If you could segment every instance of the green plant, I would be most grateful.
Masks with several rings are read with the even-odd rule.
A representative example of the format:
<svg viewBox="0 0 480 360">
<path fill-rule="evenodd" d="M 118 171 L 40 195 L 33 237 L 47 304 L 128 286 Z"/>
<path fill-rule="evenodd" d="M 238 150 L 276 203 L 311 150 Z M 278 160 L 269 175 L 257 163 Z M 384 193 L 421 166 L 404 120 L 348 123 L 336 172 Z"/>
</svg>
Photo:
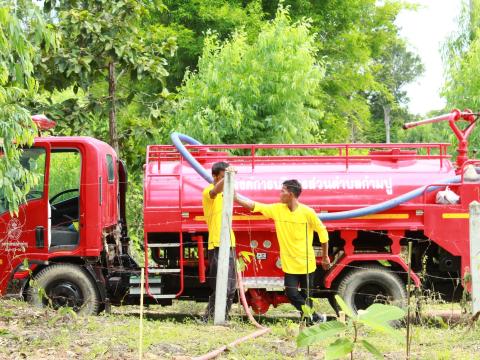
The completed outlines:
<svg viewBox="0 0 480 360">
<path fill-rule="evenodd" d="M 472 276 L 470 272 L 471 271 L 466 271 L 463 278 L 463 283 L 465 286 L 463 287 L 462 296 L 459 303 L 464 314 L 468 312 L 471 305 L 471 295 L 467 290 L 467 286 L 471 284 L 472 280 Z"/>
<path fill-rule="evenodd" d="M 48 325 L 50 326 L 54 326 L 58 321 L 63 319 L 66 318 L 70 318 L 75 320 L 77 319 L 77 315 L 75 311 L 70 307 L 66 306 L 68 307 L 60 307 L 57 311 L 57 313 L 53 318 L 48 321 Z"/>
<path fill-rule="evenodd" d="M 50 26 L 45 23 L 36 5 L 26 2 L 19 3 L 2 1 L 0 5 L 0 183 L 1 197 L 6 209 L 12 214 L 17 214 L 19 205 L 24 202 L 28 193 L 39 181 L 39 176 L 31 171 L 21 163 L 22 148 L 32 145 L 37 129 L 30 116 L 29 110 L 26 104 L 37 93 L 38 85 L 34 77 L 34 66 L 43 55 L 57 47 L 57 38 Z"/>
<path fill-rule="evenodd" d="M 340 308 L 349 318 L 346 324 L 336 320 L 306 328 L 300 332 L 297 338 L 297 347 L 303 347 L 308 346 L 314 343 L 345 332 L 353 334 L 353 339 L 343 336 L 338 338 L 326 348 L 325 359 L 338 359 L 349 354 L 353 360 L 353 353 L 356 345 L 360 344 L 376 358 L 383 359 L 382 353 L 372 344 L 364 339 L 359 340 L 359 330 L 363 327 L 367 327 L 375 331 L 379 331 L 387 334 L 403 342 L 402 335 L 389 324 L 392 321 L 402 319 L 405 315 L 405 311 L 395 306 L 382 304 L 373 304 L 365 310 L 361 310 L 356 314 L 349 308 L 340 296 L 336 295 L 335 298 Z"/>
<path fill-rule="evenodd" d="M 322 311 L 322 305 L 318 298 L 308 297 L 309 301 L 311 304 L 311 306 L 307 304 L 303 305 L 302 306 L 302 322 L 303 320 L 308 319 L 313 320 L 313 317 L 314 313 L 317 313 Z"/>
<path fill-rule="evenodd" d="M 322 139 L 323 135 L 317 125 L 323 112 L 320 106 L 318 91 L 325 67 L 316 60 L 315 36 L 311 31 L 311 24 L 306 19 L 295 23 L 290 19 L 289 10 L 280 5 L 275 18 L 262 26 L 259 34 L 253 43 L 249 42 L 246 30 L 239 29 L 223 42 L 216 32 L 207 32 L 202 55 L 198 62 L 198 70 L 194 72 L 187 72 L 183 84 L 179 90 L 174 111 L 173 124 L 177 130 L 185 132 L 206 143 L 283 143 L 308 142 Z"/>
</svg>

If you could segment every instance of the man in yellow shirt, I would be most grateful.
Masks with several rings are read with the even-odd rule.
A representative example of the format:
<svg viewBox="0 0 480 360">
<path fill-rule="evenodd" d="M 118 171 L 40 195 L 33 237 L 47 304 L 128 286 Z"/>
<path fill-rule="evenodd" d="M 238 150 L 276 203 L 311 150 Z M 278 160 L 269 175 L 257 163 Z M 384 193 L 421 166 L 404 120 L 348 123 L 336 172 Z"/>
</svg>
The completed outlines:
<svg viewBox="0 0 480 360">
<path fill-rule="evenodd" d="M 229 164 L 225 162 L 218 162 L 213 164 L 212 170 L 213 183 L 206 187 L 203 191 L 202 198 L 203 210 L 209 233 L 208 240 L 208 257 L 209 263 L 208 280 L 211 291 L 205 316 L 205 320 L 212 318 L 214 314 L 215 298 L 216 280 L 222 218 L 223 196 L 224 177 L 225 171 L 229 168 Z M 230 234 L 231 246 L 229 257 L 228 279 L 227 288 L 227 302 L 226 315 L 228 316 L 229 311 L 233 302 L 236 290 L 235 257 L 235 237 L 232 230 Z"/>
<path fill-rule="evenodd" d="M 302 306 L 307 304 L 311 307 L 311 302 L 307 297 L 306 288 L 314 286 L 314 276 L 316 268 L 316 260 L 313 247 L 313 231 L 318 233 L 322 248 L 322 268 L 327 271 L 331 263 L 328 256 L 328 232 L 312 208 L 302 204 L 298 200 L 302 190 L 301 184 L 296 180 L 288 180 L 283 182 L 280 194 L 280 203 L 264 204 L 243 199 L 236 196 L 235 200 L 244 207 L 254 212 L 260 212 L 266 217 L 274 220 L 280 251 L 280 257 L 282 269 L 285 273 L 284 282 L 287 296 L 292 304 L 302 313 Z M 315 323 L 321 319 L 315 312 L 312 319 Z M 301 290 L 297 290 L 299 285 Z"/>
</svg>

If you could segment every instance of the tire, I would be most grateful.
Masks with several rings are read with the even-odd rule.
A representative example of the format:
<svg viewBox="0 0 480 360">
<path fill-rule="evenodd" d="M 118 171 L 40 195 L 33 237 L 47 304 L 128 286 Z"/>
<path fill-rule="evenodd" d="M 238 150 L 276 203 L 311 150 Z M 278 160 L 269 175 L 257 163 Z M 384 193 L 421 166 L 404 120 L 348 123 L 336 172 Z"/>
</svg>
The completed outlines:
<svg viewBox="0 0 480 360">
<path fill-rule="evenodd" d="M 45 307 L 50 306 L 56 309 L 63 307 L 70 307 L 76 312 L 81 315 L 89 315 L 98 314 L 100 307 L 99 295 L 94 282 L 86 271 L 79 266 L 70 264 L 56 264 L 47 267 L 34 276 L 33 283 L 28 290 L 27 295 L 27 301 L 31 304 L 38 307 Z"/>
<path fill-rule="evenodd" d="M 402 308 L 406 307 L 407 300 L 406 287 L 404 283 L 398 275 L 382 266 L 374 265 L 367 265 L 362 269 L 356 269 L 348 273 L 341 281 L 338 288 L 338 293 L 349 307 L 356 312 L 359 310 L 368 308 L 372 303 L 381 303 L 394 305 Z"/>
</svg>

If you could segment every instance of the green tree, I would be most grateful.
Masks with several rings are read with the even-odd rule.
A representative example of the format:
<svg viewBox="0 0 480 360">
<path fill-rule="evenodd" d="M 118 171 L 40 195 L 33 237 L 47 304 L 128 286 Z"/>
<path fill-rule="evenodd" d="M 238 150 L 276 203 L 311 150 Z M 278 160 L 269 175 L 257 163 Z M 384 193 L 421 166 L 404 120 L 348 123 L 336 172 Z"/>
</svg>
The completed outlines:
<svg viewBox="0 0 480 360">
<path fill-rule="evenodd" d="M 404 86 L 412 81 L 422 73 L 424 69 L 419 56 L 408 50 L 405 41 L 393 38 L 391 43 L 384 44 L 385 49 L 381 53 L 379 57 L 375 59 L 377 65 L 375 72 L 376 81 L 380 84 L 379 91 L 373 92 L 369 95 L 371 106 L 372 120 L 382 119 L 386 135 L 379 138 L 379 124 L 372 121 L 372 125 L 369 133 L 375 138 L 372 140 L 390 143 L 391 137 L 391 125 L 394 120 L 399 119 L 404 119 L 408 113 L 406 107 L 408 99 Z M 394 131 L 394 136 L 396 139 L 396 131 Z"/>
<path fill-rule="evenodd" d="M 152 17 L 152 22 L 158 26 L 162 26 L 174 36 L 176 37 L 178 46 L 177 56 L 172 60 L 170 69 L 171 75 L 168 80 L 169 88 L 173 89 L 181 85 L 186 69 L 193 71 L 197 69 L 198 60 L 202 52 L 205 38 L 209 31 L 214 31 L 221 40 L 227 39 L 236 29 L 243 28 L 249 41 L 253 41 L 257 36 L 262 23 L 263 14 L 260 1 L 226 0 L 163 0 L 168 10 L 159 13 Z"/>
<path fill-rule="evenodd" d="M 80 86 L 86 92 L 89 108 L 94 115 L 94 120 L 100 119 L 108 112 L 108 126 L 110 143 L 118 152 L 119 148 L 119 139 L 117 129 L 117 107 L 119 102 L 124 106 L 129 106 L 134 99 L 139 97 L 137 85 L 139 81 L 155 81 L 162 83 L 167 76 L 167 56 L 172 55 L 175 49 L 175 40 L 171 37 L 160 39 L 154 36 L 159 34 L 147 24 L 151 9 L 165 9 L 161 1 L 125 0 L 110 1 L 102 0 L 93 0 L 81 1 L 73 0 L 65 1 L 47 0 L 44 4 L 45 9 L 52 12 L 52 19 L 58 19 L 57 27 L 64 40 L 56 56 L 51 58 L 47 67 L 46 90 L 63 89 L 73 86 L 75 93 Z"/>
<path fill-rule="evenodd" d="M 310 30 L 310 24 L 306 21 L 292 23 L 287 10 L 280 8 L 275 19 L 263 25 L 260 33 L 253 43 L 248 42 L 246 33 L 241 30 L 234 33 L 231 38 L 222 43 L 216 34 L 211 34 L 206 38 L 203 53 L 198 65 L 198 72 L 188 74 L 177 96 L 177 108 L 173 117 L 173 123 L 175 127 L 209 143 L 267 143 L 274 142 L 285 143 L 318 141 L 322 140 L 322 135 L 318 128 L 318 123 L 322 113 L 319 108 L 318 90 L 323 71 L 315 58 L 315 40 Z"/>
<path fill-rule="evenodd" d="M 478 77 L 478 69 L 480 66 L 480 0 L 462 1 L 462 8 L 460 16 L 458 20 L 458 29 L 452 33 L 444 45 L 443 50 L 443 56 L 445 68 L 445 80 L 442 93 L 447 102 L 446 110 L 456 108 L 463 109 L 467 108 L 477 110 L 480 108 L 480 100 L 478 96 L 480 92 L 480 80 Z M 469 138 L 469 144 L 480 144 L 480 132 L 476 129 Z M 431 124 L 437 134 L 445 134 L 448 126 L 439 126 L 439 124 Z M 450 136 L 448 140 L 455 143 L 456 139 L 449 129 Z M 473 152 L 479 149 L 472 149 Z"/>
<path fill-rule="evenodd" d="M 303 0 L 284 0 L 284 4 L 289 6 L 293 18 L 308 17 L 312 19 L 312 31 L 317 33 L 318 58 L 324 63 L 326 71 L 319 90 L 325 116 L 320 119 L 319 124 L 320 128 L 325 130 L 328 141 L 342 142 L 349 141 L 355 142 L 365 140 L 366 134 L 371 125 L 370 94 L 387 91 L 377 76 L 378 61 L 390 51 L 389 45 L 398 41 L 398 31 L 395 20 L 399 12 L 406 7 L 405 3 L 397 0 L 386 1 L 364 0 L 327 0 L 323 1 Z M 274 14 L 278 1 L 264 2 L 263 10 L 269 17 Z"/>
<path fill-rule="evenodd" d="M 318 94 L 324 114 L 319 120 L 319 127 L 324 130 L 327 141 L 359 141 L 371 136 L 370 128 L 377 116 L 372 113 L 371 101 L 372 93 L 388 92 L 378 76 L 379 59 L 388 56 L 390 45 L 400 41 L 395 19 L 401 9 L 407 6 L 401 1 L 388 1 L 380 3 L 372 0 L 328 0 L 324 1 L 302 0 L 284 0 L 282 6 L 289 8 L 290 15 L 294 21 L 309 17 L 312 32 L 316 33 L 317 61 L 324 63 L 325 75 L 320 84 Z M 264 19 L 274 19 L 280 1 L 210 0 L 164 0 L 170 11 L 162 13 L 159 17 L 178 38 L 178 55 L 172 64 L 172 73 L 168 82 L 172 90 L 178 85 L 186 69 L 197 70 L 198 59 L 202 50 L 204 37 L 208 29 L 216 33 L 219 40 L 225 40 L 237 28 L 243 28 L 246 35 L 247 43 L 252 44 L 257 37 Z M 393 106 L 393 118 L 397 117 L 399 111 Z"/>
<path fill-rule="evenodd" d="M 50 50 L 56 46 L 57 40 L 50 27 L 46 25 L 36 7 L 28 1 L 0 1 L 0 198 L 11 212 L 15 213 L 31 187 L 37 183 L 37 177 L 22 166 L 19 160 L 22 153 L 22 147 L 32 145 L 37 129 L 33 122 L 27 105 L 28 101 L 36 95 L 38 85 L 33 76 L 34 65 L 39 62 L 42 53 Z"/>
<path fill-rule="evenodd" d="M 477 70 L 480 64 L 480 0 L 472 0 L 468 2 L 463 1 L 460 18 L 458 22 L 459 26 L 458 30 L 452 34 L 444 45 L 443 50 L 443 55 L 445 66 L 445 81 L 442 93 L 446 98 L 448 107 L 465 108 L 480 108 L 480 100 L 478 96 L 480 90 L 480 81 L 478 77 Z"/>
</svg>

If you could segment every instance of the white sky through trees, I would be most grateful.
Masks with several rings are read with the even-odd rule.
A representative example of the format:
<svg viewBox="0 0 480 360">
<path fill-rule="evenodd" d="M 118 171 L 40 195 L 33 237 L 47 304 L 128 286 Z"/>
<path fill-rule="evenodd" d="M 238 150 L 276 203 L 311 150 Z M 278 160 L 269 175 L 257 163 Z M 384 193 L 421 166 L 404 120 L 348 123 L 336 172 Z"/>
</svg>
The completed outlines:
<svg viewBox="0 0 480 360">
<path fill-rule="evenodd" d="M 457 22 L 461 7 L 462 0 L 411 0 L 408 2 L 420 4 L 418 11 L 404 11 L 400 14 L 396 23 L 401 29 L 401 36 L 407 39 L 410 45 L 421 58 L 425 68 L 425 73 L 414 82 L 405 87 L 410 99 L 409 108 L 412 113 L 424 115 L 431 110 L 441 109 L 445 106 L 445 102 L 440 96 L 440 92 L 443 82 L 443 66 L 441 56 L 440 49 L 447 36 L 453 31 L 457 31 Z"/>
</svg>

